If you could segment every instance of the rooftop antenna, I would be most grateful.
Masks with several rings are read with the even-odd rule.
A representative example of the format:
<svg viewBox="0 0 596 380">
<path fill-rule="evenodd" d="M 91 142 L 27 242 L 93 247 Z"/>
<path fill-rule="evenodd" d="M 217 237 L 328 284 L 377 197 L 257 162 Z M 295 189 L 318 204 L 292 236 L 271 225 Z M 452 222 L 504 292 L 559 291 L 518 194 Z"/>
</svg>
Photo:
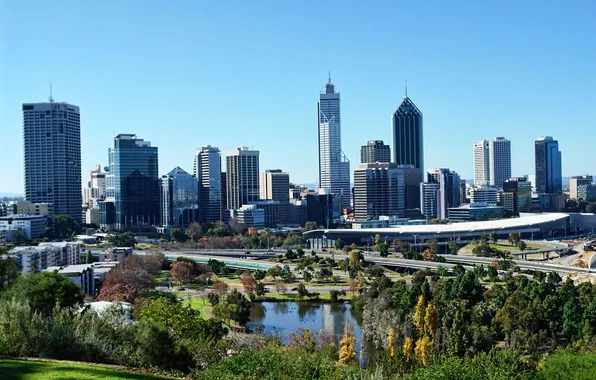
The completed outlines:
<svg viewBox="0 0 596 380">
<path fill-rule="evenodd" d="M 407 97 L 407 78 L 405 78 L 405 97 Z"/>
<path fill-rule="evenodd" d="M 54 98 L 52 96 L 52 84 L 50 81 L 50 95 L 49 100 L 52 104 L 54 102 Z"/>
<path fill-rule="evenodd" d="M 328 83 L 331 84 L 331 77 L 330 70 L 329 68 L 328 77 Z"/>
</svg>

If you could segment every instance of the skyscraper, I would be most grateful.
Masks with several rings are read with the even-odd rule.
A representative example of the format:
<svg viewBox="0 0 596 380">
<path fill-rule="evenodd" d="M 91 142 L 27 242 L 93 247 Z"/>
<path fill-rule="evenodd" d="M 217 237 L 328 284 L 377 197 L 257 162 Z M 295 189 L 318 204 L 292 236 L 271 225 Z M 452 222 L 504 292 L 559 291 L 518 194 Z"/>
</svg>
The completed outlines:
<svg viewBox="0 0 596 380">
<path fill-rule="evenodd" d="M 191 175 L 178 166 L 161 178 L 161 202 L 162 212 L 161 216 L 162 222 L 162 226 L 166 228 L 173 228 L 186 229 L 190 223 L 198 221 L 199 217 L 198 200 L 198 183 L 197 178 Z"/>
<path fill-rule="evenodd" d="M 444 219 L 448 218 L 448 208 L 458 207 L 461 203 L 460 196 L 460 179 L 457 173 L 448 169 L 440 169 L 438 168 L 429 170 L 427 174 L 427 183 L 434 183 L 439 185 L 440 198 L 439 218 Z"/>
<path fill-rule="evenodd" d="M 136 229 L 151 226 L 160 225 L 160 193 L 158 169 L 158 147 L 152 147 L 150 142 L 138 138 L 133 134 L 120 134 L 114 137 L 114 145 L 109 150 L 109 173 L 106 177 L 106 200 L 113 197 L 115 216 L 115 229 L 120 230 Z"/>
<path fill-rule="evenodd" d="M 330 189 L 331 193 L 337 196 L 340 201 L 340 208 L 350 208 L 350 174 L 349 161 L 341 149 L 340 95 L 331 82 L 331 77 L 328 82 L 320 92 L 318 106 L 319 176 L 318 189 Z"/>
<path fill-rule="evenodd" d="M 227 210 L 238 210 L 241 206 L 255 202 L 260 200 L 259 181 L 259 151 L 255 150 L 250 150 L 246 147 L 241 147 L 226 154 L 226 174 Z"/>
<path fill-rule="evenodd" d="M 585 199 L 585 197 L 581 197 L 578 190 L 580 186 L 588 185 L 592 185 L 593 181 L 593 177 L 590 175 L 584 175 L 580 176 L 573 176 L 570 180 L 569 188 L 570 190 L 569 198 L 578 200 L 579 199 Z"/>
<path fill-rule="evenodd" d="M 490 170 L 489 147 L 489 142 L 485 140 L 474 141 L 473 147 L 474 165 L 474 185 L 479 187 L 488 186 L 490 182 Z"/>
<path fill-rule="evenodd" d="M 196 150 L 194 170 L 194 174 L 198 181 L 199 188 L 200 220 L 202 223 L 222 221 L 222 210 L 224 206 L 222 203 L 221 164 L 221 156 L 219 148 L 208 145 Z"/>
<path fill-rule="evenodd" d="M 444 205 L 442 203 L 440 185 L 436 183 L 420 183 L 420 207 L 421 213 L 425 216 L 427 220 L 441 218 L 441 212 L 444 208 Z"/>
<path fill-rule="evenodd" d="M 420 204 L 419 170 L 411 165 L 400 166 L 388 163 L 370 163 L 361 165 L 354 173 L 354 211 L 356 220 L 375 220 L 382 216 L 389 216 L 406 217 L 406 209 L 418 209 Z"/>
<path fill-rule="evenodd" d="M 70 216 L 77 222 L 82 222 L 82 195 L 80 117 L 79 107 L 65 103 L 57 103 L 50 97 L 50 103 L 27 103 L 22 105 L 23 122 L 24 168 L 25 200 L 34 203 L 53 203 L 54 214 L 65 214 Z"/>
<path fill-rule="evenodd" d="M 423 116 L 420 110 L 418 109 L 407 95 L 407 89 L 404 97 L 392 115 L 393 162 L 400 165 L 413 165 L 421 170 L 421 179 L 423 179 L 424 161 L 423 128 Z"/>
<path fill-rule="evenodd" d="M 391 162 L 390 146 L 384 144 L 383 140 L 371 140 L 373 141 L 368 141 L 367 145 L 361 146 L 361 163 L 387 163 Z"/>
<path fill-rule="evenodd" d="M 536 183 L 535 185 L 537 193 L 562 194 L 562 170 L 561 153 L 559 150 L 558 141 L 549 136 L 540 136 L 535 142 L 535 177 Z"/>
<path fill-rule="evenodd" d="M 490 177 L 490 185 L 502 188 L 505 181 L 511 177 L 511 142 L 503 137 L 495 137 L 489 144 Z"/>
<path fill-rule="evenodd" d="M 263 173 L 260 174 L 260 198 L 263 200 L 273 200 L 279 202 L 279 223 L 284 224 L 290 223 L 290 187 L 289 174 L 283 172 L 279 169 L 275 169 L 273 170 L 267 170 Z"/>
</svg>

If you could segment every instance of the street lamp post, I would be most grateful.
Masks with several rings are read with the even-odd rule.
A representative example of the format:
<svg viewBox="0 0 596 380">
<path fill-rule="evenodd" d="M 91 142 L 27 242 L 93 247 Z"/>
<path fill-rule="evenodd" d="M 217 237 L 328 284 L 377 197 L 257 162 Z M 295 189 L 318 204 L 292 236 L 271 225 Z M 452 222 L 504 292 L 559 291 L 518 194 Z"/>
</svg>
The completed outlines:
<svg viewBox="0 0 596 380">
<path fill-rule="evenodd" d="M 417 243 L 417 237 L 420 235 L 418 234 L 412 234 L 412 235 L 414 238 L 414 245 L 418 244 Z"/>
</svg>

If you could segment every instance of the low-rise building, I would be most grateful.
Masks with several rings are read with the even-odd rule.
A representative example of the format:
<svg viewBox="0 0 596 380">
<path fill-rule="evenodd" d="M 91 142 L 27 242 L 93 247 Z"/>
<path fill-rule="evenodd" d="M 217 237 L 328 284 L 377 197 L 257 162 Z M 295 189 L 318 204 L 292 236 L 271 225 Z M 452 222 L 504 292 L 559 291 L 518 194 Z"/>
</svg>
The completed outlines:
<svg viewBox="0 0 596 380">
<path fill-rule="evenodd" d="M 86 294 L 93 297 L 95 296 L 95 287 L 94 264 L 76 264 L 78 265 L 58 266 L 52 266 L 45 269 L 48 271 L 52 271 L 57 272 L 64 275 L 72 280 L 78 285 L 79 285 Z"/>
<path fill-rule="evenodd" d="M 275 228 L 278 226 L 280 219 L 280 207 L 281 203 L 276 200 L 264 200 L 252 203 L 259 209 L 264 210 L 264 224 L 266 228 Z"/>
<path fill-rule="evenodd" d="M 74 265 L 79 264 L 80 258 L 80 244 L 76 242 L 46 242 L 38 244 L 38 247 L 52 247 L 57 250 L 56 265 L 65 266 L 70 265 Z"/>
<path fill-rule="evenodd" d="M 109 248 L 99 254 L 99 262 L 113 262 L 124 263 L 126 258 L 132 254 L 133 248 L 131 247 L 116 247 L 112 248 Z"/>
<path fill-rule="evenodd" d="M 485 187 L 481 188 L 475 188 L 470 191 L 470 204 L 477 203 L 486 203 L 496 205 L 498 202 L 497 196 L 498 190 L 497 188 L 489 187 Z"/>
<path fill-rule="evenodd" d="M 10 216 L 0 217 L 0 230 L 6 231 L 6 241 L 12 241 L 12 231 L 20 230 L 24 231 L 28 239 L 35 239 L 43 237 L 46 232 L 47 219 L 46 216 L 36 215 L 14 215 Z"/>
<path fill-rule="evenodd" d="M 34 203 L 23 200 L 20 200 L 12 202 L 14 209 L 14 214 L 19 215 L 40 215 L 49 216 L 53 215 L 53 203 Z"/>
<path fill-rule="evenodd" d="M 235 210 L 231 210 L 230 216 L 236 219 L 238 223 L 247 227 L 253 227 L 257 229 L 261 229 L 265 228 L 265 210 L 257 208 L 256 204 L 247 204 L 249 205 L 244 205 L 240 208 Z"/>
<path fill-rule="evenodd" d="M 449 208 L 448 211 L 450 221 L 455 222 L 482 221 L 486 221 L 490 219 L 497 219 L 502 217 L 505 209 L 501 206 L 492 205 L 487 203 L 473 203 L 454 208 Z"/>
<path fill-rule="evenodd" d="M 59 264 L 58 259 L 60 255 L 59 249 L 51 246 L 24 246 L 22 247 L 16 247 L 10 251 L 10 255 L 16 257 L 19 267 L 19 272 L 22 274 L 37 273 L 49 267 Z"/>
</svg>

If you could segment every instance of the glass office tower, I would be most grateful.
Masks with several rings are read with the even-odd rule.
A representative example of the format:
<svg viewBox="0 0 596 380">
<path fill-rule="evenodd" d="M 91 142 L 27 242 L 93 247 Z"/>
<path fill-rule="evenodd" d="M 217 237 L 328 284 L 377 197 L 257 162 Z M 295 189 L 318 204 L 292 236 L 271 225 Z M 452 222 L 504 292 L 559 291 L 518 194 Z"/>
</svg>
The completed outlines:
<svg viewBox="0 0 596 380">
<path fill-rule="evenodd" d="M 160 213 L 160 194 L 158 168 L 158 147 L 152 147 L 150 142 L 138 138 L 133 134 L 119 134 L 114 139 L 114 146 L 109 149 L 109 173 L 106 177 L 106 193 L 113 196 L 115 207 L 115 230 L 127 230 L 141 228 L 145 226 L 157 226 L 161 224 Z"/>
<path fill-rule="evenodd" d="M 406 91 L 406 94 L 397 108 L 392 115 L 393 162 L 400 165 L 412 165 L 421 170 L 422 176 L 424 175 L 423 127 L 423 116 L 421 112 L 415 105 L 408 96 Z"/>
</svg>

